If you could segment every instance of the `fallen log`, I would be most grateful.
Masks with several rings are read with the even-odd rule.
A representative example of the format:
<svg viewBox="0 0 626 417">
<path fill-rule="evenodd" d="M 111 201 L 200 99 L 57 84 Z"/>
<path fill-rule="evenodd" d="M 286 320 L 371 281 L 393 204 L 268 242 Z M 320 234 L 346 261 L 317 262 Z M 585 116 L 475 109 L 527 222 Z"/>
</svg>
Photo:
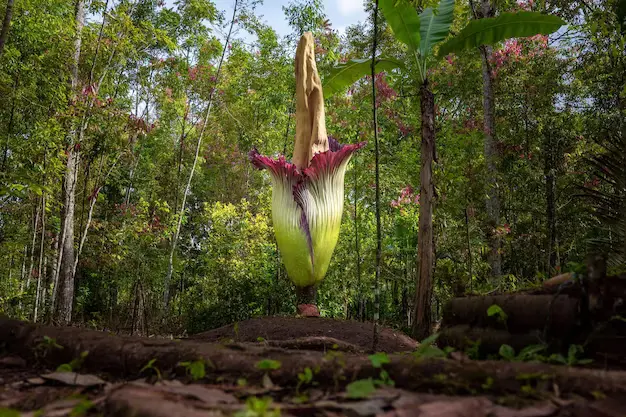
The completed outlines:
<svg viewBox="0 0 626 417">
<path fill-rule="evenodd" d="M 448 302 L 443 311 L 442 328 L 452 327 L 456 325 L 467 325 L 471 327 L 487 327 L 495 329 L 505 330 L 513 334 L 523 334 L 538 330 L 547 330 L 548 334 L 557 337 L 570 336 L 577 324 L 579 305 L 579 300 L 565 295 L 554 296 L 550 295 L 512 295 L 487 296 L 454 298 Z M 505 313 L 506 317 L 488 316 L 488 308 L 493 305 L 498 305 Z"/>
<path fill-rule="evenodd" d="M 478 343 L 478 351 L 482 357 L 493 354 L 498 354 L 500 347 L 505 344 L 510 345 L 517 353 L 526 346 L 539 344 L 543 343 L 540 332 L 532 332 L 521 334 L 512 334 L 505 330 L 499 330 L 487 328 L 473 328 L 468 325 L 458 325 L 451 327 L 442 329 L 439 334 L 438 343 L 441 346 L 449 346 L 459 350 L 465 351 L 472 348 Z"/>
<path fill-rule="evenodd" d="M 286 387 L 296 387 L 299 375 L 306 367 L 317 370 L 314 377 L 322 388 L 342 387 L 354 380 L 379 376 L 380 368 L 375 367 L 367 356 L 340 352 L 328 353 L 301 350 L 291 351 L 285 349 L 238 344 L 224 345 L 187 340 L 152 339 L 115 335 L 77 328 L 41 326 L 0 317 L 0 344 L 6 352 L 19 355 L 30 361 L 56 366 L 81 356 L 81 352 L 88 351 L 80 370 L 130 377 L 139 376 L 142 368 L 150 362 L 164 375 L 185 371 L 179 365 L 180 361 L 203 360 L 207 366 L 207 380 L 235 381 L 239 378 L 245 378 L 251 383 L 260 383 L 267 372 L 274 383 Z M 390 363 L 383 366 L 398 387 L 417 391 L 434 390 L 445 393 L 472 394 L 484 392 L 495 393 L 518 393 L 523 385 L 545 390 L 557 386 L 560 393 L 574 393 L 588 397 L 593 392 L 626 394 L 626 372 L 580 369 L 554 366 L 537 363 L 514 363 L 491 361 L 463 361 L 432 359 L 420 359 L 410 354 L 390 355 Z M 269 372 L 256 367 L 262 359 L 270 359 L 280 362 L 280 368 Z"/>
</svg>

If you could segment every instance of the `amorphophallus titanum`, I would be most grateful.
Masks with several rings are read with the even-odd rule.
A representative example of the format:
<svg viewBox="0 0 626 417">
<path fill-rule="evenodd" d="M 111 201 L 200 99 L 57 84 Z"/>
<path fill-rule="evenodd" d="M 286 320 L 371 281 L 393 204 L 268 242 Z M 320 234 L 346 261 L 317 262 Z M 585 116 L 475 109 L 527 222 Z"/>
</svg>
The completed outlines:
<svg viewBox="0 0 626 417">
<path fill-rule="evenodd" d="M 307 32 L 301 38 L 297 47 L 295 63 L 296 89 L 296 136 L 292 163 L 287 162 L 282 155 L 276 160 L 260 155 L 256 149 L 250 150 L 249 157 L 253 165 L 260 169 L 268 169 L 272 180 L 272 216 L 277 243 L 288 275 L 296 287 L 299 311 L 305 315 L 319 315 L 315 305 L 316 287 L 326 274 L 339 234 L 343 209 L 345 172 L 352 153 L 364 146 L 365 142 L 357 144 L 341 145 L 326 134 L 324 105 L 322 87 L 315 61 L 313 36 Z"/>
</svg>

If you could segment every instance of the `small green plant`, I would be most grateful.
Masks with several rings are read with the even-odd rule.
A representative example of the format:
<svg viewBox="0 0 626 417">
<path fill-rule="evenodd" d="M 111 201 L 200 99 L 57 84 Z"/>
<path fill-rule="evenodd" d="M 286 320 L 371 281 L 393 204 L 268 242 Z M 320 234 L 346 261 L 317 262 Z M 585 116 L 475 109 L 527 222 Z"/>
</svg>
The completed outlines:
<svg viewBox="0 0 626 417">
<path fill-rule="evenodd" d="M 239 411 L 234 414 L 235 417 L 280 417 L 281 414 L 279 406 L 272 406 L 273 402 L 271 398 L 267 397 L 259 398 L 254 396 L 250 397 L 246 400 L 246 406 L 244 410 Z"/>
<path fill-rule="evenodd" d="M 60 350 L 64 347 L 57 343 L 55 339 L 44 335 L 43 340 L 36 345 L 34 349 L 34 353 L 36 358 L 41 359 L 45 358 L 49 352 L 56 349 Z"/>
<path fill-rule="evenodd" d="M 390 360 L 387 354 L 383 352 L 384 353 L 378 353 L 368 356 L 374 368 L 381 369 L 380 374 L 380 379 L 374 381 L 375 385 L 388 386 L 394 386 L 395 382 L 391 379 L 387 371 L 383 367 L 384 364 L 389 364 Z"/>
<path fill-rule="evenodd" d="M 515 351 L 511 346 L 507 344 L 504 344 L 500 346 L 499 351 L 500 356 L 506 360 L 513 361 L 516 359 Z"/>
<path fill-rule="evenodd" d="M 359 399 L 366 398 L 376 390 L 375 382 L 372 378 L 368 378 L 355 381 L 347 385 L 346 389 L 348 397 L 354 399 Z"/>
<path fill-rule="evenodd" d="M 235 322 L 233 326 L 233 329 L 235 337 L 235 341 L 237 341 L 239 337 L 239 322 Z"/>
<path fill-rule="evenodd" d="M 481 340 L 479 339 L 475 341 L 468 340 L 468 346 L 465 350 L 465 353 L 469 359 L 476 360 L 480 358 L 480 350 Z"/>
<path fill-rule="evenodd" d="M 258 369 L 267 371 L 276 370 L 280 369 L 281 365 L 281 362 L 275 360 L 269 359 L 264 359 L 255 364 Z"/>
<path fill-rule="evenodd" d="M 584 348 L 580 345 L 570 345 L 568 351 L 567 358 L 560 354 L 553 354 L 549 356 L 547 361 L 549 362 L 561 364 L 569 366 L 584 365 L 592 363 L 594 361 L 591 359 L 580 359 L 580 357 L 584 352 Z"/>
<path fill-rule="evenodd" d="M 265 359 L 257 362 L 256 367 L 261 370 L 265 371 L 263 378 L 263 385 L 265 388 L 269 388 L 273 386 L 273 383 L 270 378 L 269 373 L 271 371 L 280 369 L 281 363 L 278 361 L 270 359 Z"/>
<path fill-rule="evenodd" d="M 58 366 L 56 370 L 58 372 L 72 372 L 77 370 L 81 367 L 89 353 L 89 351 L 83 351 L 78 358 L 73 359 L 70 363 L 65 363 Z"/>
<path fill-rule="evenodd" d="M 301 394 L 300 390 L 303 385 L 314 385 L 313 379 L 314 375 L 313 371 L 310 367 L 306 367 L 302 373 L 298 373 L 298 383 L 296 387 L 296 395 L 301 396 Z"/>
<path fill-rule="evenodd" d="M 382 365 L 391 363 L 390 362 L 390 360 L 387 354 L 383 352 L 379 352 L 369 356 L 368 357 L 371 362 L 373 367 L 378 368 L 382 368 Z"/>
<path fill-rule="evenodd" d="M 487 313 L 489 317 L 495 317 L 498 322 L 503 324 L 506 328 L 508 316 L 500 306 L 496 304 L 492 304 L 487 310 Z"/>
<path fill-rule="evenodd" d="M 153 372 L 156 375 L 158 380 L 162 380 L 162 376 L 160 370 L 154 365 L 157 359 L 153 358 L 143 367 L 141 368 L 140 373 L 142 373 L 149 370 Z"/>
<path fill-rule="evenodd" d="M 206 377 L 205 362 L 203 359 L 200 359 L 195 361 L 191 361 L 179 362 L 178 365 L 184 367 L 187 375 L 191 376 L 192 380 L 196 381 Z"/>
<path fill-rule="evenodd" d="M 368 356 L 374 368 L 380 369 L 379 379 L 368 378 L 366 379 L 357 380 L 347 385 L 346 389 L 348 397 L 356 399 L 361 398 L 365 398 L 375 391 L 377 387 L 384 386 L 394 386 L 395 382 L 390 377 L 387 371 L 382 366 L 391 362 L 387 354 L 381 352 Z"/>
<path fill-rule="evenodd" d="M 324 360 L 332 363 L 334 371 L 333 372 L 333 376 L 334 388 L 335 392 L 339 390 L 339 382 L 346 379 L 345 374 L 346 363 L 345 358 L 343 352 L 334 350 L 329 350 L 324 356 Z"/>
<path fill-rule="evenodd" d="M 535 361 L 546 362 L 546 357 L 540 353 L 546 350 L 547 346 L 540 344 L 531 345 L 524 347 L 517 355 L 513 348 L 510 345 L 502 344 L 499 350 L 499 355 L 505 360 L 522 362 Z"/>
<path fill-rule="evenodd" d="M 412 353 L 416 359 L 441 358 L 445 358 L 454 350 L 452 347 L 448 347 L 441 349 L 434 344 L 440 334 L 436 333 L 421 341 L 417 349 Z"/>
<path fill-rule="evenodd" d="M 582 346 L 578 345 L 570 345 L 567 357 L 566 357 L 559 353 L 555 353 L 548 356 L 541 354 L 548 348 L 543 344 L 525 346 L 517 355 L 514 350 L 510 345 L 502 344 L 499 350 L 499 356 L 506 360 L 522 362 L 535 361 L 559 364 L 570 366 L 590 364 L 592 359 L 579 359 L 583 352 Z"/>
</svg>

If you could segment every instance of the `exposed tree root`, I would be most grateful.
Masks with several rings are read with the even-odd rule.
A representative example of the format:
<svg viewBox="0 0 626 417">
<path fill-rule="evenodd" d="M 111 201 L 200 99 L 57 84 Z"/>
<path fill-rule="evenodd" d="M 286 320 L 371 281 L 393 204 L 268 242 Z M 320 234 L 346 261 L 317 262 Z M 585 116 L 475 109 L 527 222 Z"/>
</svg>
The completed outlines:
<svg viewBox="0 0 626 417">
<path fill-rule="evenodd" d="M 152 360 L 161 373 L 185 372 L 178 362 L 202 359 L 207 363 L 208 379 L 233 380 L 244 377 L 252 383 L 260 383 L 266 371 L 257 368 L 259 360 L 272 359 L 281 362 L 281 368 L 268 372 L 273 382 L 286 387 L 295 387 L 298 382 L 298 374 L 307 367 L 316 370 L 315 379 L 321 386 L 341 388 L 353 380 L 379 376 L 380 369 L 375 368 L 366 356 L 339 352 L 290 351 L 280 348 L 241 344 L 223 345 L 187 340 L 172 340 L 125 337 L 76 328 L 63 328 L 39 326 L 2 317 L 0 321 L 0 343 L 7 352 L 17 354 L 30 360 L 37 360 L 52 365 L 67 363 L 76 358 L 84 351 L 89 351 L 81 369 L 124 377 L 137 377 L 142 367 Z M 423 359 L 419 360 L 410 354 L 390 355 L 391 363 L 384 365 L 397 387 L 419 391 L 436 390 L 440 393 L 461 394 L 487 392 L 495 394 L 518 394 L 522 388 L 543 391 L 557 390 L 561 393 L 574 393 L 588 397 L 593 392 L 626 394 L 626 372 L 591 370 L 553 366 L 537 363 L 512 363 L 489 361 L 464 361 Z M 44 336 L 52 338 L 62 349 L 45 340 Z"/>
</svg>

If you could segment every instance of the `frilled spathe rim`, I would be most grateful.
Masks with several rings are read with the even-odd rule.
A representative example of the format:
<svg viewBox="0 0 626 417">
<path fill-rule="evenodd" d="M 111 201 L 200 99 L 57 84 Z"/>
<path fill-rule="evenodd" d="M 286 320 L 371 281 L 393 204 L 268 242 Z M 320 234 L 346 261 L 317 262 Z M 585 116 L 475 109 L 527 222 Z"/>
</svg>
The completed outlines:
<svg viewBox="0 0 626 417">
<path fill-rule="evenodd" d="M 314 155 L 308 167 L 301 170 L 294 164 L 287 161 L 282 155 L 275 159 L 262 155 L 254 148 L 249 153 L 249 159 L 256 169 L 268 169 L 273 183 L 273 221 L 279 249 L 291 255 L 283 257 L 288 274 L 296 285 L 304 286 L 313 284 L 322 279 L 330 261 L 330 257 L 337 241 L 342 212 L 344 175 L 350 158 L 355 151 L 365 146 L 366 142 L 342 145 L 329 136 L 329 150 Z M 299 238 L 304 245 L 296 250 Z M 307 251 L 306 260 L 301 256 Z"/>
<path fill-rule="evenodd" d="M 337 168 L 356 151 L 364 147 L 367 142 L 362 142 L 354 144 L 341 144 L 333 138 L 329 136 L 329 150 L 314 155 L 309 166 L 303 170 L 298 169 L 294 164 L 286 161 L 285 157 L 281 155 L 278 159 L 273 159 L 269 157 L 261 155 L 255 147 L 248 154 L 249 159 L 253 165 L 258 169 L 268 169 L 274 176 L 291 178 L 300 182 L 307 178 L 314 179 Z"/>
</svg>

